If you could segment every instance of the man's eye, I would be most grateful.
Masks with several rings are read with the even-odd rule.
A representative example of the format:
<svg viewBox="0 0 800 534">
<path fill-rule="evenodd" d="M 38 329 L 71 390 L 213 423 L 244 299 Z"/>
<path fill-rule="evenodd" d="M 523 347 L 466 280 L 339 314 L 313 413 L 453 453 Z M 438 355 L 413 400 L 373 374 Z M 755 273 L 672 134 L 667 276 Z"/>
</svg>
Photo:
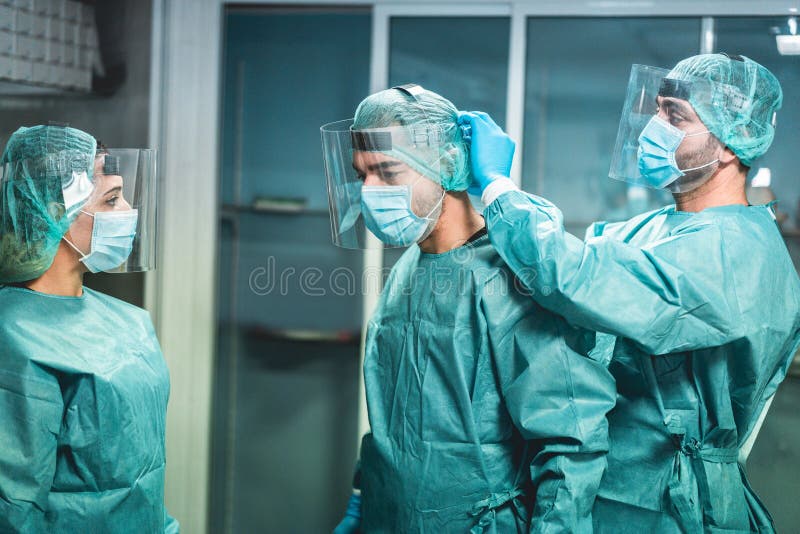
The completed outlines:
<svg viewBox="0 0 800 534">
<path fill-rule="evenodd" d="M 119 198 L 115 196 L 107 200 L 106 203 L 107 204 L 112 207 L 115 207 L 118 199 Z"/>
</svg>

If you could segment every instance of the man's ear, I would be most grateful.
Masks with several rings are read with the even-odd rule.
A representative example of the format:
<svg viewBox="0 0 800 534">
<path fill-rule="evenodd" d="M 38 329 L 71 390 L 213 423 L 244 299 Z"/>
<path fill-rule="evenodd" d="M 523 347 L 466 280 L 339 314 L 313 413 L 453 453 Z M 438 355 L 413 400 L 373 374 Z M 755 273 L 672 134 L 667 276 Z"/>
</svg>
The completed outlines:
<svg viewBox="0 0 800 534">
<path fill-rule="evenodd" d="M 719 158 L 721 165 L 725 165 L 729 164 L 735 160 L 738 160 L 738 158 L 732 151 L 729 147 L 725 146 Z"/>
</svg>

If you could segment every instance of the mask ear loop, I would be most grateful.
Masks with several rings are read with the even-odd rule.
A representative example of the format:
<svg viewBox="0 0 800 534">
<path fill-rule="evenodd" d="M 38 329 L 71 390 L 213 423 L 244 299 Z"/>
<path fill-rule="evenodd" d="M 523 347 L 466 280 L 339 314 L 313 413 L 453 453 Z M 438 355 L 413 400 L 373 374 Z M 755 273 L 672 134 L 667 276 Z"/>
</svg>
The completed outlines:
<svg viewBox="0 0 800 534">
<path fill-rule="evenodd" d="M 81 257 L 78 260 L 82 261 L 89 257 L 91 253 L 89 254 L 84 254 L 77 246 L 64 236 L 62 236 L 62 240 L 72 247 L 74 251 L 78 253 Z M 81 209 L 79 212 L 91 217 L 94 218 L 94 214 L 85 211 Z"/>
<path fill-rule="evenodd" d="M 437 184 L 442 191 L 442 193 L 439 199 L 431 210 L 425 215 L 419 218 L 430 220 L 431 215 L 438 209 L 441 207 L 444 198 L 446 194 L 446 190 Z M 413 202 L 414 185 L 423 179 L 428 179 L 421 175 L 416 179 L 413 183 L 406 186 L 409 190 L 410 199 L 409 200 Z"/>
<path fill-rule="evenodd" d="M 85 260 L 89 255 L 85 254 L 74 244 L 68 239 L 67 240 L 66 236 L 62 236 L 62 240 L 66 242 L 69 246 L 70 245 L 73 250 L 81 256 L 79 259 L 81 261 Z"/>
<path fill-rule="evenodd" d="M 705 168 L 710 166 L 716 163 L 719 163 L 719 158 L 712 161 L 702 165 L 690 168 L 684 169 L 677 169 L 681 172 L 684 173 L 693 171 Z M 684 135 L 684 139 L 688 137 L 691 137 L 708 134 L 712 133 L 708 130 L 704 131 Z"/>
</svg>

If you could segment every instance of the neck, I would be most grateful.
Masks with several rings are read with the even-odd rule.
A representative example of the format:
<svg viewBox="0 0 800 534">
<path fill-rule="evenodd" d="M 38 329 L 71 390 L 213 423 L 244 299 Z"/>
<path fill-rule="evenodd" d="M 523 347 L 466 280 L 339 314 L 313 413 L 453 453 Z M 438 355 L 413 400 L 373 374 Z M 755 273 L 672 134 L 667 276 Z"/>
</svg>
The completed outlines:
<svg viewBox="0 0 800 534">
<path fill-rule="evenodd" d="M 29 289 L 42 293 L 60 296 L 77 297 L 83 295 L 83 275 L 86 269 L 79 260 L 78 253 L 62 240 L 52 265 L 41 277 L 23 284 Z"/>
<path fill-rule="evenodd" d="M 427 253 L 440 254 L 462 246 L 477 232 L 486 226 L 483 218 L 472 206 L 466 192 L 447 192 L 443 200 L 441 215 L 432 233 L 425 239 L 419 243 L 421 250 Z"/>
<path fill-rule="evenodd" d="M 744 205 L 748 204 L 745 191 L 746 177 L 746 171 L 734 161 L 727 165 L 719 168 L 712 178 L 696 189 L 685 193 L 673 193 L 676 205 L 676 210 L 687 212 L 699 212 L 705 209 L 720 206 L 739 204 Z"/>
</svg>

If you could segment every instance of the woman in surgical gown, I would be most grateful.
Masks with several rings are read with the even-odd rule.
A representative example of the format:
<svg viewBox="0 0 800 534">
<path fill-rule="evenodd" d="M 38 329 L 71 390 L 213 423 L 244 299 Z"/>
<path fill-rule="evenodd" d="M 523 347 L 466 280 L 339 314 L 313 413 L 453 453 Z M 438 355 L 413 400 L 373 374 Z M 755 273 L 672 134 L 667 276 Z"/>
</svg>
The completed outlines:
<svg viewBox="0 0 800 534">
<path fill-rule="evenodd" d="M 85 271 L 110 270 L 128 259 L 137 217 L 122 195 L 120 171 L 103 172 L 110 156 L 96 153 L 96 140 L 86 132 L 52 125 L 18 129 L 4 150 L 0 206 L 0 532 L 178 532 L 178 523 L 167 514 L 164 506 L 165 420 L 169 386 L 168 372 L 148 314 L 143 310 L 82 286 Z"/>
</svg>

